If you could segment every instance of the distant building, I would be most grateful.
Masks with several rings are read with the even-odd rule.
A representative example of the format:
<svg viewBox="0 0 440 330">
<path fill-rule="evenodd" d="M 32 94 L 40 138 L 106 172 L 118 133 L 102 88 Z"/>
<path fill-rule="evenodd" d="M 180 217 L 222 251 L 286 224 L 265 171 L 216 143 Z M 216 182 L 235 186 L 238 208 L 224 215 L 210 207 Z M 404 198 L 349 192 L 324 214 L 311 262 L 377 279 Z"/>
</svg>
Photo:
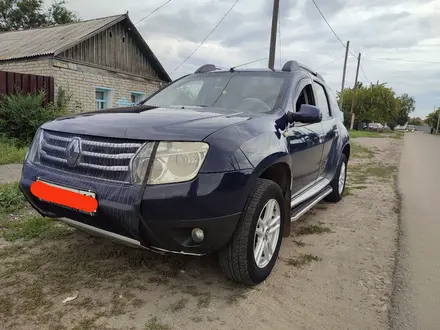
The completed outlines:
<svg viewBox="0 0 440 330">
<path fill-rule="evenodd" d="M 164 84 L 171 82 L 171 79 L 129 18 L 127 14 L 50 27 L 0 33 L 0 70 L 39 75 L 50 76 L 54 78 L 55 94 L 59 86 L 73 95 L 69 110 L 78 111 L 88 111 L 113 107 L 130 105 L 138 102 L 157 90 Z"/>
</svg>

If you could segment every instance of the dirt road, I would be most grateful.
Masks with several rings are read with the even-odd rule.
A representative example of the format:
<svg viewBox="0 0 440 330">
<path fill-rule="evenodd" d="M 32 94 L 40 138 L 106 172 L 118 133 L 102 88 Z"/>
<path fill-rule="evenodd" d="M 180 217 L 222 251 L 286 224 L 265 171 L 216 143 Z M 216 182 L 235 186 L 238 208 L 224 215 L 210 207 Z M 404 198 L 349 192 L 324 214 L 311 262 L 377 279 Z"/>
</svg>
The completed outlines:
<svg viewBox="0 0 440 330">
<path fill-rule="evenodd" d="M 397 170 L 402 140 L 390 138 L 360 138 L 355 141 L 349 166 L 349 185 L 343 200 L 336 204 L 320 203 L 293 227 L 291 237 L 284 240 L 280 256 L 273 273 L 266 282 L 254 288 L 242 287 L 226 279 L 219 269 L 215 256 L 198 259 L 178 256 L 162 256 L 122 246 L 75 231 L 46 236 L 54 239 L 6 242 L 0 238 L 0 321 L 6 329 L 157 329 L 237 329 L 244 330 L 275 329 L 279 330 L 312 329 L 387 329 L 397 231 L 397 220 L 394 176 Z M 70 295 L 78 298 L 63 304 L 63 300 Z"/>
<path fill-rule="evenodd" d="M 440 329 L 440 260 L 439 256 L 440 248 L 440 195 L 439 191 L 440 183 L 440 137 L 422 133 L 406 134 L 399 175 L 399 188 L 402 194 L 402 215 L 401 222 L 402 232 L 400 238 L 400 253 L 396 277 L 397 283 L 392 316 L 393 328 L 401 330 L 410 329 Z"/>
</svg>

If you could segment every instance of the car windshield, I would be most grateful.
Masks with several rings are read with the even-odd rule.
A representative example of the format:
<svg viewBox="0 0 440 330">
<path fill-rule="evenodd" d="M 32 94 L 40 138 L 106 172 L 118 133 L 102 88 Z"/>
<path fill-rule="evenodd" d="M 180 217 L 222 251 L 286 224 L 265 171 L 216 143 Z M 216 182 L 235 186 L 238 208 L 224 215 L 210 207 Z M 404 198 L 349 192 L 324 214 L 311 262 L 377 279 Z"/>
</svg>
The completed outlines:
<svg viewBox="0 0 440 330">
<path fill-rule="evenodd" d="M 213 107 L 232 112 L 269 112 L 275 108 L 280 101 L 284 87 L 287 82 L 288 76 L 285 72 L 214 72 L 189 75 L 175 82 L 145 101 L 143 105 L 167 107 L 172 106 L 184 106 Z"/>
</svg>

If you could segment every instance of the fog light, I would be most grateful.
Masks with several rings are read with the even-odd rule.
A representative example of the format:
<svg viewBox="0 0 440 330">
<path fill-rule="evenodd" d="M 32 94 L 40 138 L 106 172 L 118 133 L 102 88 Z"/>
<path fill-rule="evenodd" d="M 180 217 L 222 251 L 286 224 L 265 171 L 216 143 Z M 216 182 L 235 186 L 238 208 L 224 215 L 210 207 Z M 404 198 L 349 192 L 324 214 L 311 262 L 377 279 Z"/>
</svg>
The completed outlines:
<svg viewBox="0 0 440 330">
<path fill-rule="evenodd" d="M 201 243 L 204 239 L 204 231 L 202 229 L 198 228 L 194 228 L 191 233 L 191 234 L 193 241 L 197 243 Z"/>
</svg>

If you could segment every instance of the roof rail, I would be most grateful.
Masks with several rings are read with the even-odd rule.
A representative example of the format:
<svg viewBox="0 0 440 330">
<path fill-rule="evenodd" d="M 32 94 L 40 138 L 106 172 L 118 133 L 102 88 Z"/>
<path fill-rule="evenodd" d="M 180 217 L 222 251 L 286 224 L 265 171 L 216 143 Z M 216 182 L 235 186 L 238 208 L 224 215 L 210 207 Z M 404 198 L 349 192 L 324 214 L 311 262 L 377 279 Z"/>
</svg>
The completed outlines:
<svg viewBox="0 0 440 330">
<path fill-rule="evenodd" d="M 294 71 L 300 69 L 306 70 L 307 71 L 315 76 L 319 79 L 323 81 L 324 81 L 323 77 L 320 74 L 313 70 L 302 64 L 300 64 L 296 61 L 290 60 L 285 63 L 282 69 L 282 71 L 288 71 L 286 72 Z"/>
<path fill-rule="evenodd" d="M 195 73 L 204 73 L 213 71 L 218 70 L 220 69 L 213 64 L 206 64 L 204 65 L 203 65 L 196 70 Z"/>
<path fill-rule="evenodd" d="M 294 71 L 300 69 L 300 66 L 297 61 L 289 60 L 291 61 L 287 61 L 282 68 L 282 71 L 289 72 Z"/>
</svg>

